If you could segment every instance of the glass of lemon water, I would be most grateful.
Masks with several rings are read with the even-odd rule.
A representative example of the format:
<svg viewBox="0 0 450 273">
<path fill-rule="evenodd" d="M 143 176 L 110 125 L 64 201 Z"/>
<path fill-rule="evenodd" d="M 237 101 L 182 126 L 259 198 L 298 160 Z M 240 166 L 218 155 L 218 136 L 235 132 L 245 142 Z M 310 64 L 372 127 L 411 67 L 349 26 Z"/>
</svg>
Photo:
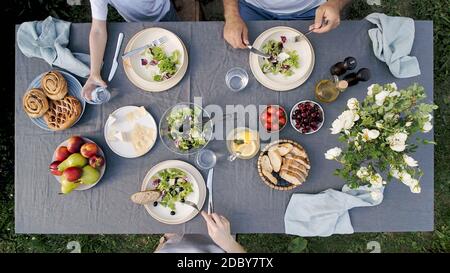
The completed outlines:
<svg viewBox="0 0 450 273">
<path fill-rule="evenodd" d="M 227 137 L 226 141 L 228 150 L 231 154 L 228 159 L 229 161 L 233 161 L 237 158 L 244 159 L 250 159 L 254 157 L 258 153 L 260 149 L 260 137 L 258 132 L 254 130 L 244 127 L 239 127 L 231 130 Z"/>
</svg>

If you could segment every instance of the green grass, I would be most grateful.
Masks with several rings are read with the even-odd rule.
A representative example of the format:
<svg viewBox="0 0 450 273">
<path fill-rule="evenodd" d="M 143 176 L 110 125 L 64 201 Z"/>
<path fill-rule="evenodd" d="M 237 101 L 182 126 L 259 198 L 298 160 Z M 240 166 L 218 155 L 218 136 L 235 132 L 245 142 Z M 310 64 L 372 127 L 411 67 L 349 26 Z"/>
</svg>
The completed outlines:
<svg viewBox="0 0 450 273">
<path fill-rule="evenodd" d="M 450 108 L 450 0 L 427 1 L 419 0 L 382 0 L 382 7 L 367 6 L 363 1 L 354 0 L 350 10 L 349 19 L 360 19 L 375 11 L 398 16 L 407 16 L 420 20 L 434 20 L 434 39 L 435 102 L 440 107 L 435 113 L 435 139 L 438 144 L 435 150 L 435 232 L 395 233 L 375 233 L 344 235 L 336 235 L 325 238 L 307 238 L 307 246 L 304 252 L 368 252 L 366 246 L 369 241 L 379 241 L 382 252 L 450 252 L 450 156 L 450 132 L 449 128 Z M 66 248 L 67 242 L 79 240 L 82 252 L 153 252 L 160 235 L 29 235 L 18 235 L 14 233 L 14 168 L 13 153 L 14 141 L 12 133 L 13 112 L 12 109 L 0 123 L 0 252 L 70 252 Z M 89 20 L 89 6 L 73 7 L 64 6 L 63 0 L 53 1 L 46 2 L 46 7 L 35 3 L 31 8 L 15 9 L 17 22 L 46 18 L 48 14 L 76 22 L 84 22 Z M 288 252 L 291 243 L 295 236 L 283 235 L 250 234 L 246 235 L 238 235 L 238 240 L 251 252 Z M 220 19 L 217 9 L 221 4 L 203 0 L 207 19 Z M 109 17 L 113 20 L 121 20 L 116 12 Z M 30 1 L 22 0 L 17 2 L 25 7 Z"/>
</svg>

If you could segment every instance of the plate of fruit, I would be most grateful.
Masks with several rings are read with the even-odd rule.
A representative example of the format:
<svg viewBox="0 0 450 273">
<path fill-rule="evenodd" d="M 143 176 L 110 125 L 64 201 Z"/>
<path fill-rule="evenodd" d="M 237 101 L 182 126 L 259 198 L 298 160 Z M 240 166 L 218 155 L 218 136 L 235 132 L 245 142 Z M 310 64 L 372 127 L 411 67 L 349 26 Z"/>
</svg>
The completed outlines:
<svg viewBox="0 0 450 273">
<path fill-rule="evenodd" d="M 290 119 L 292 127 L 297 131 L 302 134 L 311 134 L 317 132 L 322 126 L 324 122 L 324 111 L 320 104 L 316 102 L 309 100 L 305 100 L 299 102 L 292 107 L 290 114 Z"/>
<path fill-rule="evenodd" d="M 270 105 L 265 108 L 265 109 L 260 115 L 260 121 L 263 126 L 266 130 L 269 133 L 281 131 L 285 126 L 287 122 L 287 114 L 284 108 L 278 105 Z"/>
<path fill-rule="evenodd" d="M 101 179 L 106 169 L 106 163 L 105 156 L 101 148 L 93 141 L 85 137 L 77 136 L 73 136 L 57 146 L 52 158 L 52 162 L 49 167 L 50 171 L 61 185 L 61 194 L 67 194 L 75 190 L 86 190 L 91 188 L 97 184 Z"/>
</svg>

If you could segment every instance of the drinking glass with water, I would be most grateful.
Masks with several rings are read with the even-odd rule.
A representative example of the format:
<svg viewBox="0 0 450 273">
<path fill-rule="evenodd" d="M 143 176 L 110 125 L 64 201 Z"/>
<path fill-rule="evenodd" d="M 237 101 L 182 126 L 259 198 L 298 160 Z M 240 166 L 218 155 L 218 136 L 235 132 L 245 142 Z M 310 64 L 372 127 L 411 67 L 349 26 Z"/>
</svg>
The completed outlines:
<svg viewBox="0 0 450 273">
<path fill-rule="evenodd" d="M 102 104 L 107 102 L 110 100 L 111 96 L 110 92 L 104 87 L 99 86 L 90 92 L 89 96 L 86 95 L 88 94 L 84 94 L 85 101 L 88 103 L 93 104 Z"/>
<path fill-rule="evenodd" d="M 199 167 L 206 170 L 209 169 L 213 168 L 215 166 L 217 159 L 216 154 L 212 151 L 208 149 L 203 149 L 199 151 L 196 158 L 196 162 Z"/>
<path fill-rule="evenodd" d="M 225 78 L 226 84 L 232 91 L 236 92 L 240 91 L 244 89 L 248 83 L 249 78 L 247 73 L 245 69 L 239 67 L 235 67 L 235 68 L 230 69 L 227 73 Z"/>
</svg>

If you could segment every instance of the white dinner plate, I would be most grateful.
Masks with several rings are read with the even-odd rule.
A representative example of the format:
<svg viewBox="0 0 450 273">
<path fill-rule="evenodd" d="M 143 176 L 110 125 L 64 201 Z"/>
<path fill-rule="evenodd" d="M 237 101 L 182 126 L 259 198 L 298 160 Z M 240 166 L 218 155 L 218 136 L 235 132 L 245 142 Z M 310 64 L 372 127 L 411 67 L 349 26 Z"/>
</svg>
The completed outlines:
<svg viewBox="0 0 450 273">
<path fill-rule="evenodd" d="M 127 158 L 134 158 L 142 156 L 151 150 L 155 143 L 157 138 L 158 130 L 156 123 L 152 115 L 147 111 L 147 114 L 141 117 L 134 122 L 129 122 L 126 115 L 140 108 L 136 106 L 125 106 L 115 110 L 113 113 L 111 113 L 106 122 L 104 128 L 104 136 L 108 145 L 113 152 L 120 156 Z M 127 142 L 118 140 L 112 140 L 109 136 L 115 132 L 124 132 L 131 131 L 136 123 L 145 126 L 154 130 L 153 142 L 146 151 L 139 154 L 135 150 L 131 142 Z"/>
<path fill-rule="evenodd" d="M 128 58 L 123 61 L 124 71 L 131 82 L 138 87 L 146 91 L 155 92 L 159 92 L 167 90 L 171 88 L 181 81 L 187 70 L 188 64 L 188 54 L 185 46 L 179 37 L 167 30 L 162 28 L 149 28 L 141 31 L 131 38 L 123 52 L 127 52 L 139 47 L 143 46 L 165 35 L 169 40 L 161 46 L 165 50 L 166 54 L 172 54 L 173 51 L 178 50 L 180 53 L 180 64 L 177 66 L 178 70 L 172 78 L 159 82 L 153 80 L 153 75 L 156 70 L 157 69 L 150 66 L 147 68 L 141 65 L 141 55 L 137 54 Z"/>
<path fill-rule="evenodd" d="M 88 185 L 84 184 L 81 184 L 76 188 L 74 190 L 80 191 L 89 189 L 95 186 L 102 178 L 105 172 L 106 168 L 106 158 L 104 153 L 99 145 L 98 145 L 93 141 L 85 137 L 81 137 L 84 141 L 86 143 L 92 143 L 96 144 L 99 150 L 98 155 L 103 157 L 105 161 L 103 166 L 99 168 L 100 174 L 100 176 L 98 180 L 93 184 Z M 68 139 L 59 144 L 58 146 L 55 150 L 55 151 L 52 157 L 52 162 L 55 161 L 57 149 L 61 146 L 67 146 L 68 142 Z M 61 176 L 57 176 L 54 175 L 59 184 L 62 178 Z"/>
<path fill-rule="evenodd" d="M 274 75 L 271 73 L 263 74 L 261 67 L 263 63 L 263 58 L 252 53 L 249 56 L 249 62 L 251 70 L 256 79 L 264 86 L 275 91 L 287 91 L 296 88 L 304 83 L 309 77 L 313 70 L 315 61 L 315 56 L 313 48 L 309 40 L 302 33 L 295 29 L 289 27 L 279 26 L 267 30 L 260 34 L 254 42 L 253 46 L 258 49 L 262 50 L 263 45 L 271 39 L 279 42 L 281 36 L 285 36 L 288 38 L 300 35 L 304 37 L 297 43 L 288 42 L 283 45 L 289 50 L 296 50 L 299 56 L 299 63 L 300 67 L 293 69 L 294 74 L 291 76 L 285 76 L 281 74 Z"/>
<path fill-rule="evenodd" d="M 170 168 L 175 168 L 183 170 L 187 175 L 187 180 L 192 183 L 193 192 L 185 198 L 187 200 L 197 204 L 197 207 L 201 210 L 204 204 L 206 196 L 206 189 L 205 182 L 200 172 L 193 166 L 183 161 L 177 160 L 167 160 L 156 165 L 149 170 L 145 177 L 141 187 L 141 191 L 154 189 L 150 179 L 160 171 Z M 155 219 L 166 224 L 182 224 L 194 218 L 199 213 L 193 208 L 180 202 L 176 204 L 176 215 L 170 215 L 171 209 L 159 205 L 155 207 L 153 204 L 144 205 L 148 213 Z"/>
</svg>

